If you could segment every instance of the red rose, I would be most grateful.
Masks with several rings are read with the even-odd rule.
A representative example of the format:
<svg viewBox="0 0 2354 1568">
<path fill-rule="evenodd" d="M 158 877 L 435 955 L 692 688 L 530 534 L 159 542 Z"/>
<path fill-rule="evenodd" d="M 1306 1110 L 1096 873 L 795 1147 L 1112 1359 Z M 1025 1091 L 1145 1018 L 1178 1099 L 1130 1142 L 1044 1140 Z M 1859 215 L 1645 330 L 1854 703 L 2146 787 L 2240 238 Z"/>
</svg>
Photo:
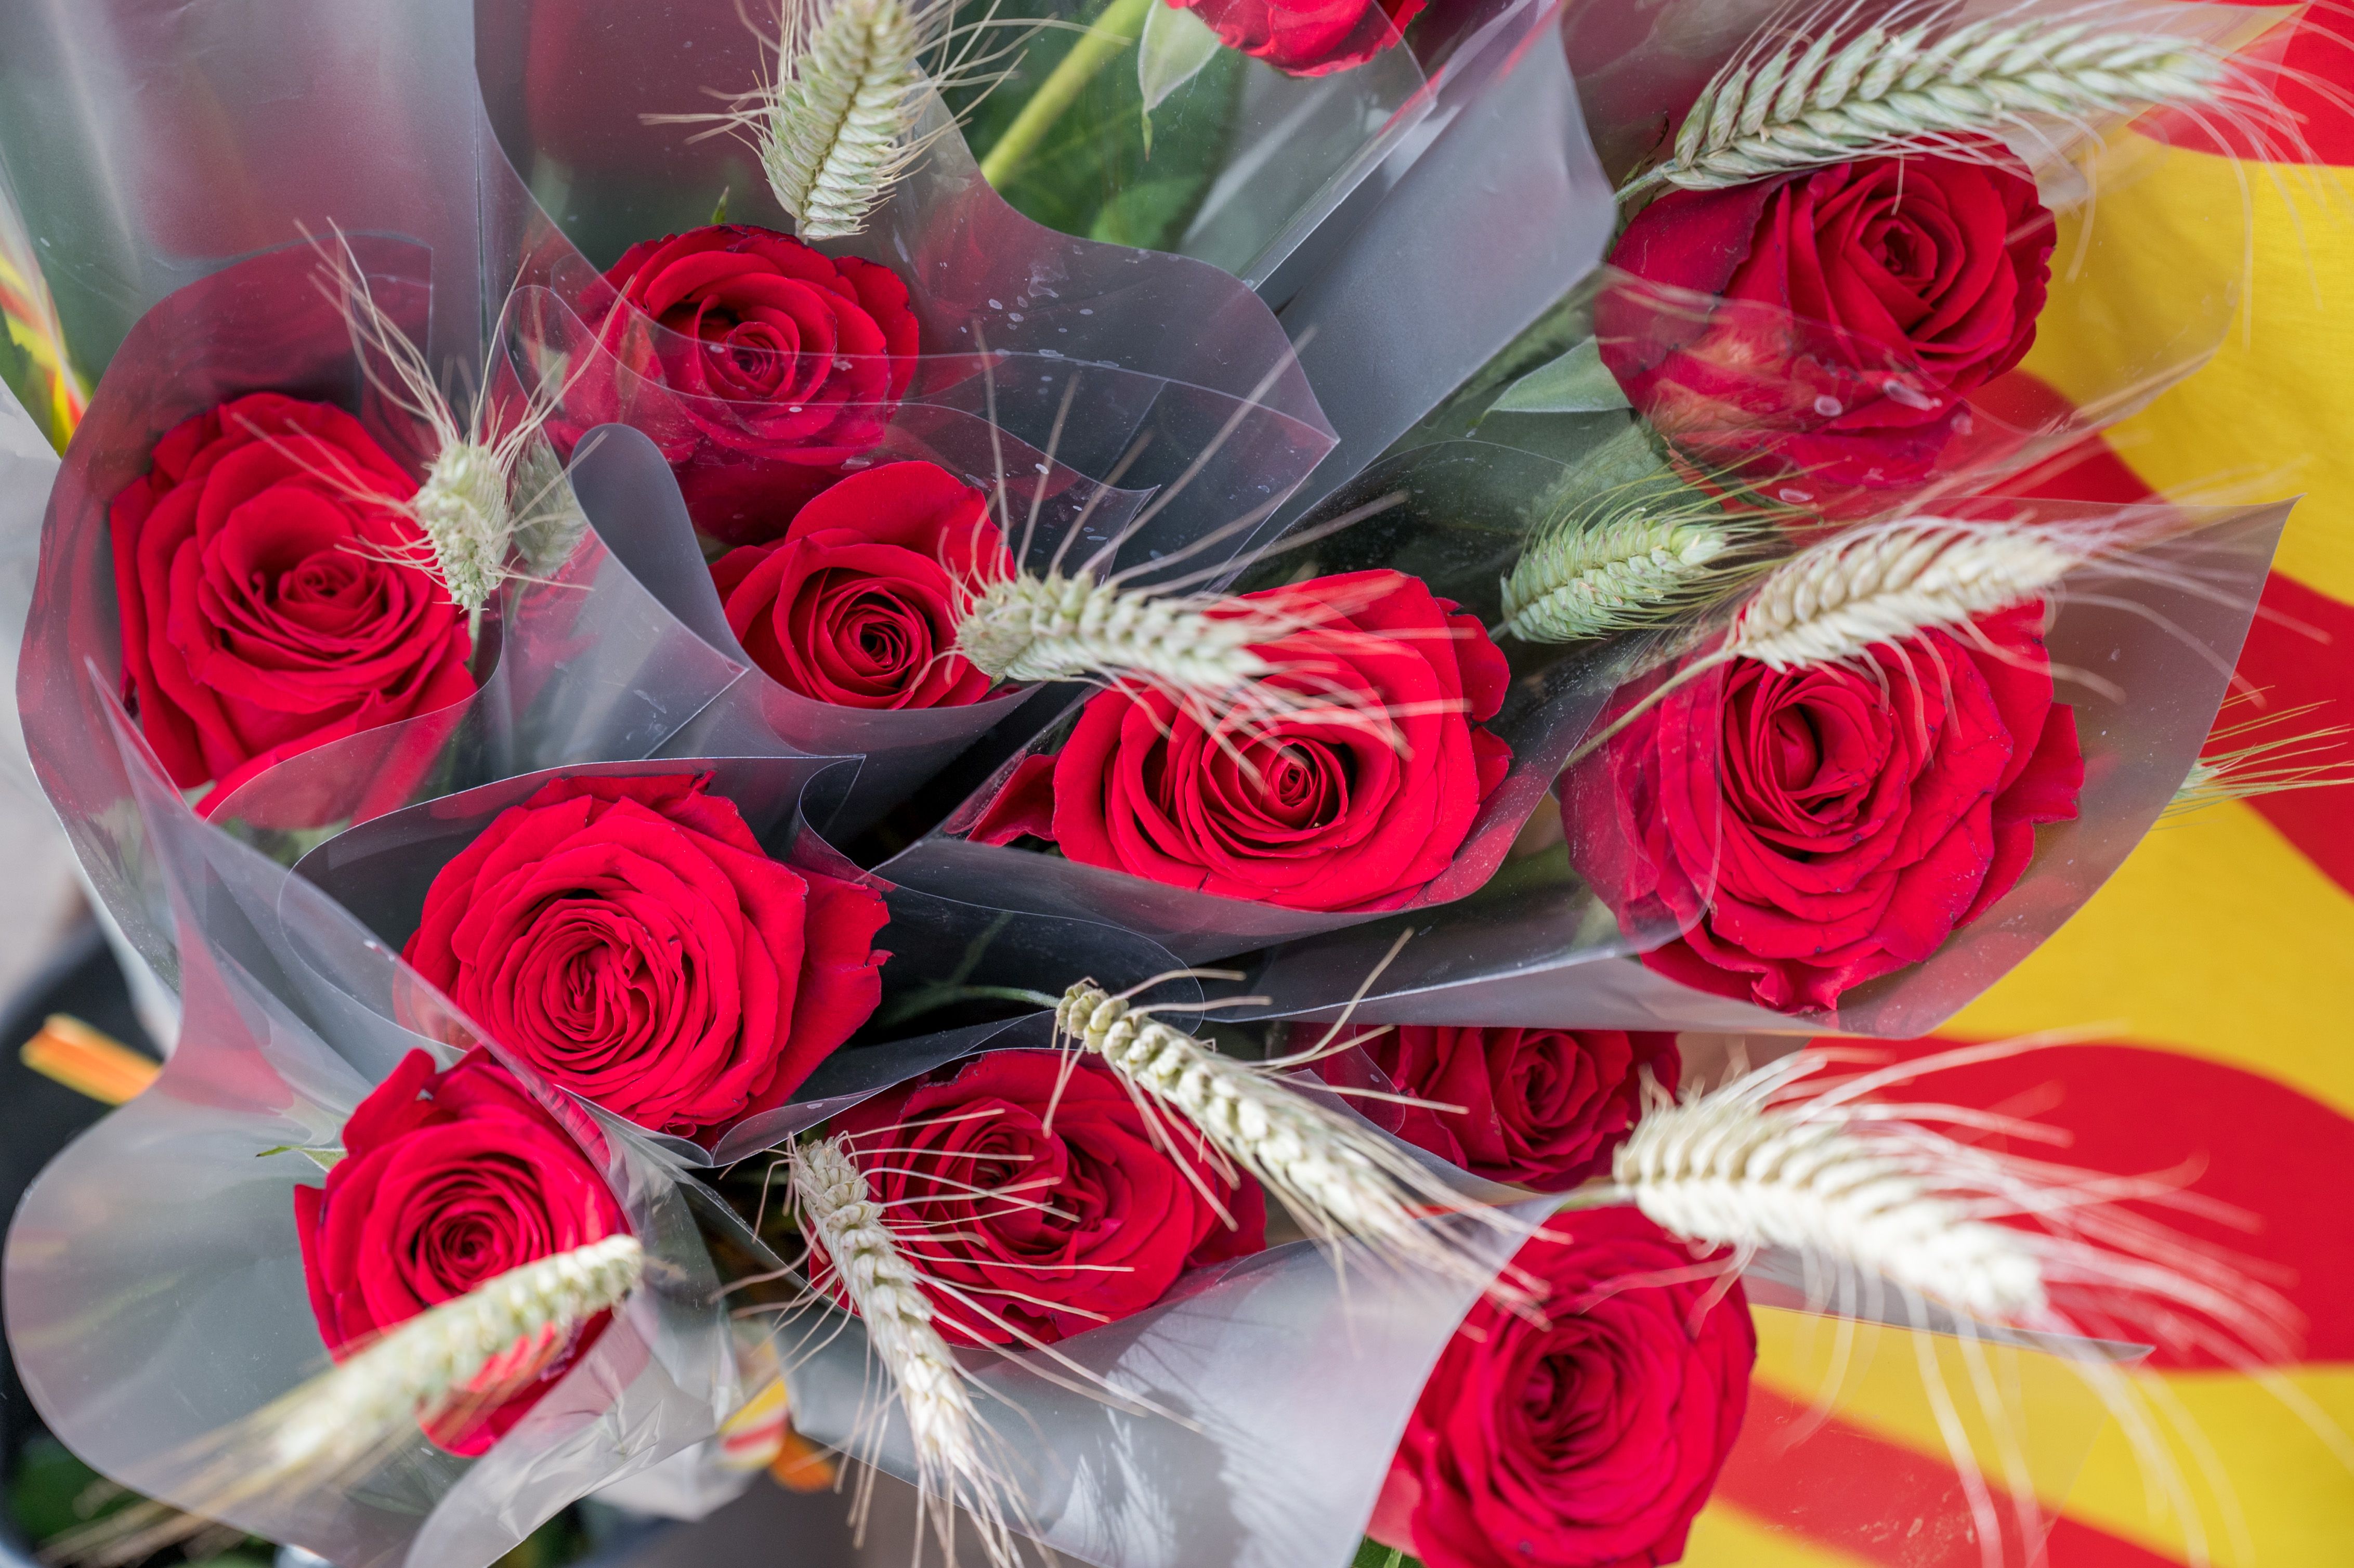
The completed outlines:
<svg viewBox="0 0 2354 1568">
<path fill-rule="evenodd" d="M 1363 65 L 1400 40 L 1403 29 L 1424 7 L 1425 0 L 1324 0 L 1320 4 L 1294 4 L 1282 0 L 1168 0 L 1172 4 L 1194 12 L 1227 47 L 1299 76 L 1320 76 Z"/>
<path fill-rule="evenodd" d="M 2020 363 L 2034 340 L 2056 228 L 2032 182 L 2009 170 L 1966 159 L 1912 156 L 1872 159 L 1710 191 L 1673 191 L 1647 207 L 1628 227 L 1610 260 L 1647 281 L 1727 301 L 1695 320 L 1676 310 L 1657 315 L 1626 290 L 1606 290 L 1596 306 L 1596 329 L 1603 357 L 1637 408 L 1698 460 L 1758 478 L 1787 473 L 1804 501 L 1824 486 L 1884 490 L 1924 478 L 1968 417 L 1966 395 Z"/>
<path fill-rule="evenodd" d="M 599 331 L 599 344 L 618 357 L 628 386 L 610 388 L 584 380 L 567 397 L 567 423 L 629 422 L 653 438 L 677 471 L 689 510 L 706 531 L 737 543 L 778 505 L 788 508 L 835 476 L 844 461 L 875 447 L 914 376 L 919 332 L 906 283 L 888 268 L 855 258 L 830 258 L 790 236 L 749 226 L 724 224 L 631 246 L 605 277 L 620 294 Z"/>
<path fill-rule="evenodd" d="M 404 958 L 499 1041 L 556 1083 L 641 1126 L 695 1138 L 779 1104 L 870 1015 L 879 1002 L 881 954 L 870 943 L 889 917 L 883 899 L 864 885 L 785 866 L 765 854 L 732 801 L 707 794 L 708 774 L 556 779 L 499 816 L 434 878 Z"/>
<path fill-rule="evenodd" d="M 1550 1322 L 1541 1327 L 1484 1300 L 1474 1307 L 1426 1383 L 1394 1461 L 1369 1531 L 1378 1541 L 1418 1556 L 1430 1568 L 1645 1568 L 1675 1562 L 1741 1428 L 1755 1348 L 1755 1330 L 1739 1285 L 1694 1319 L 1719 1282 L 1712 1278 L 1631 1283 L 1642 1276 L 1670 1280 L 1691 1273 L 1692 1255 L 1630 1208 L 1557 1215 L 1517 1255 L 1516 1265 L 1549 1285 Z"/>
<path fill-rule="evenodd" d="M 123 641 L 124 694 L 173 782 L 186 789 L 217 780 L 211 804 L 287 756 L 456 703 L 474 692 L 465 618 L 429 571 L 400 563 L 426 547 L 424 534 L 399 507 L 419 487 L 347 413 L 333 407 L 262 392 L 232 400 L 178 424 L 155 445 L 152 470 L 115 497 L 109 513 Z"/>
<path fill-rule="evenodd" d="M 1358 1042 L 1401 1093 L 1462 1109 L 1396 1108 L 1394 1134 L 1482 1178 L 1564 1192 L 1608 1169 L 1612 1153 L 1639 1116 L 1643 1070 L 1670 1093 L 1679 1082 L 1680 1060 L 1673 1034 L 1596 1029 L 1579 1030 L 1405 1025 L 1387 1029 Z M 1381 1118 L 1381 1102 L 1367 1102 L 1366 1114 Z"/>
<path fill-rule="evenodd" d="M 1505 661 L 1476 620 L 1408 576 L 1375 569 L 1245 595 L 1245 600 L 1289 608 L 1319 623 L 1256 650 L 1280 669 L 1272 683 L 1356 705 L 1350 716 L 1300 713 L 1270 722 L 1233 717 L 1213 733 L 1165 694 L 1108 693 L 1090 700 L 1057 756 L 1028 758 L 973 830 L 974 840 L 1000 843 L 1026 833 L 1055 841 L 1069 859 L 1210 894 L 1307 910 L 1370 911 L 1400 906 L 1450 864 L 1484 801 L 1510 770 L 1510 747 L 1478 724 L 1498 712 L 1511 679 Z M 1389 715 L 1386 730 L 1361 716 L 1376 708 Z"/>
<path fill-rule="evenodd" d="M 1623 866 L 1600 891 L 1620 915 L 1660 907 L 1689 926 L 1684 937 L 1644 956 L 1644 963 L 1690 986 L 1781 1011 L 1831 1011 L 1846 989 L 1924 959 L 2016 884 L 2032 856 L 2036 824 L 2073 819 L 2084 773 L 2072 708 L 2055 702 L 2040 602 L 1982 616 L 1966 638 L 1933 631 L 1869 651 L 1867 667 L 1813 666 L 1776 672 L 1748 660 L 1733 662 L 1723 679 L 1687 683 L 1612 740 L 1602 756 L 1615 813 L 1591 812 L 1575 832 L 1616 840 L 1582 858 Z"/>
<path fill-rule="evenodd" d="M 416 1050 L 352 1112 L 343 1132 L 344 1156 L 328 1173 L 323 1188 L 296 1187 L 293 1199 L 308 1290 L 323 1337 L 337 1361 L 419 1312 L 474 1290 L 500 1275 L 629 1230 L 618 1203 L 590 1160 L 504 1068 L 477 1051 L 446 1072 L 436 1072 L 429 1054 Z M 504 1355 L 468 1391 L 476 1396 L 426 1434 L 452 1453 L 479 1456 L 519 1420 L 603 1330 L 610 1316 L 603 1313 L 568 1337 L 534 1340 L 521 1355 Z"/>
<path fill-rule="evenodd" d="M 735 549 L 711 567 L 731 629 L 758 667 L 785 688 L 820 702 L 865 708 L 919 708 L 963 705 L 984 699 L 994 682 L 954 652 L 960 603 L 974 582 L 1013 577 L 1015 566 L 981 492 L 932 463 L 904 461 L 854 473 L 800 510 L 779 543 Z"/>
<path fill-rule="evenodd" d="M 907 1240 L 927 1276 L 950 1287 L 935 1295 L 936 1322 L 952 1342 L 1008 1344 L 1023 1337 L 1044 1343 L 1132 1315 L 1158 1302 L 1186 1269 L 1258 1251 L 1266 1245 L 1264 1195 L 1247 1176 L 1238 1185 L 1179 1137 L 1190 1173 L 1151 1132 L 1128 1087 L 1100 1060 L 1050 1051 L 1005 1049 L 973 1057 L 946 1081 L 905 1085 L 864 1102 L 835 1120 L 875 1200 L 907 1220 Z"/>
</svg>

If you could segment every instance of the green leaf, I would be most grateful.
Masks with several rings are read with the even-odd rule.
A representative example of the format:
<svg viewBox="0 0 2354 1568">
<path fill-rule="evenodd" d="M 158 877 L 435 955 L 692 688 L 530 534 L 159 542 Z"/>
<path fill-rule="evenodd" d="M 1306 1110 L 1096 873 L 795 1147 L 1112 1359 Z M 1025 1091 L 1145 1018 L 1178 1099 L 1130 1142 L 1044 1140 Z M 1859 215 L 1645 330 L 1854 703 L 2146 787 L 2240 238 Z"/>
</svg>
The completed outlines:
<svg viewBox="0 0 2354 1568">
<path fill-rule="evenodd" d="M 1158 249 L 1171 249 L 1181 238 L 1226 157 L 1248 59 L 1222 48 L 1152 110 L 1150 147 L 1144 142 L 1145 105 L 1137 70 L 1120 58 L 1092 77 L 1000 189 L 1006 200 L 1030 218 L 1065 233 Z M 950 110 L 965 114 L 965 133 L 976 156 L 986 156 L 1080 36 L 1058 26 L 1029 39 L 1013 74 L 984 97 L 977 88 L 948 92 Z M 994 13 L 999 22 L 1023 16 L 1062 16 L 1053 0 L 1008 0 Z M 964 0 L 958 19 L 976 22 L 991 13 L 982 0 Z M 1106 9 L 1097 3 L 1081 6 L 1068 20 L 1090 22 Z"/>
<path fill-rule="evenodd" d="M 1600 357 L 1596 340 L 1589 335 L 1562 355 L 1520 378 L 1491 406 L 1494 412 L 1544 413 L 1594 413 L 1625 409 L 1630 406 L 1625 393 Z"/>
<path fill-rule="evenodd" d="M 1368 1538 L 1363 1540 L 1352 1562 L 1352 1568 L 1425 1568 L 1420 1560 Z"/>
<path fill-rule="evenodd" d="M 1171 4 L 1157 4 L 1151 8 L 1141 35 L 1138 60 L 1138 84 L 1142 101 L 1142 136 L 1149 155 L 1152 138 L 1151 113 L 1172 93 L 1197 76 L 1216 56 L 1222 46 L 1217 34 L 1192 10 Z"/>
</svg>

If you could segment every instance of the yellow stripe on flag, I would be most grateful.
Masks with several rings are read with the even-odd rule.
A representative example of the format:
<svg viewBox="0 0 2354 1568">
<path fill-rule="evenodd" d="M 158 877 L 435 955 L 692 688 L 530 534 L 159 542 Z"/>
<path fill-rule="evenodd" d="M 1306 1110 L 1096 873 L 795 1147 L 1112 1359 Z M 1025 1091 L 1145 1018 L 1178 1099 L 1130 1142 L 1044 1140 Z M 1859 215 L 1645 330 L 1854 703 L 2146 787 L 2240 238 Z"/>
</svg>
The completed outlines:
<svg viewBox="0 0 2354 1568">
<path fill-rule="evenodd" d="M 2166 1046 L 2273 1077 L 2346 1115 L 2354 1116 L 2354 1057 L 2347 1000 L 2354 994 L 2354 901 L 2252 809 L 2231 801 L 2150 832 L 2105 886 L 2047 943 L 1940 1033 L 1989 1040 L 2078 1023 L 2115 1028 L 2114 1038 Z"/>
<path fill-rule="evenodd" d="M 2215 1568 L 2316 1568 L 2354 1562 L 2354 1478 L 2321 1438 L 2267 1389 L 2236 1372 L 2176 1371 L 2159 1379 L 2226 1470 L 2252 1553 L 2233 1544 L 2223 1509 L 2212 1495 L 2193 1450 L 2178 1437 L 2168 1445 L 2198 1504 Z M 2188 1563 L 2188 1537 L 2178 1519 L 2153 1519 L 2139 1468 L 2122 1428 L 2113 1422 L 2098 1441 L 2065 1505 L 2070 1517 L 2168 1557 Z M 2330 1364 L 2289 1369 L 2288 1380 L 2343 1430 L 2354 1430 L 2354 1366 Z"/>
<path fill-rule="evenodd" d="M 2126 315 L 2111 332 L 2091 315 L 2070 320 L 2064 275 L 2055 281 L 2055 306 L 2025 367 L 2080 405 L 2115 388 L 2153 322 L 2212 319 L 2216 287 L 2246 279 L 2245 308 L 2231 314 L 2224 341 L 2208 366 L 2111 430 L 2110 444 L 2151 488 L 2200 493 L 2221 479 L 2244 487 L 2239 495 L 2266 499 L 2306 492 L 2274 564 L 2320 592 L 2354 603 L 2354 442 L 2347 439 L 2349 397 L 2354 397 L 2354 341 L 2343 323 L 2354 290 L 2354 195 L 2342 170 L 2251 164 L 2137 142 L 2136 178 L 2101 190 L 2091 218 L 2099 302 Z M 2070 266 L 2073 237 L 2064 234 L 2054 260 L 2055 274 Z"/>
</svg>

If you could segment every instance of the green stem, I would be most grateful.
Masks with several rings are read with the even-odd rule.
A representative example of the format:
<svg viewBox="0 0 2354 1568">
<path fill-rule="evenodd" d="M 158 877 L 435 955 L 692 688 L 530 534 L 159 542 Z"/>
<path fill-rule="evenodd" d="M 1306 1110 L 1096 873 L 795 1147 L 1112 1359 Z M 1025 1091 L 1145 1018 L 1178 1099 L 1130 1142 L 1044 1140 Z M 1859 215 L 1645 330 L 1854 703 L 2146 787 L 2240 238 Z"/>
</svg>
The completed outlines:
<svg viewBox="0 0 2354 1568">
<path fill-rule="evenodd" d="M 1061 998 L 1023 988 L 960 984 L 952 982 L 930 984 L 909 992 L 879 1013 L 876 1022 L 886 1027 L 962 1001 L 1000 1001 L 1025 1002 L 1047 1011 L 1058 1007 Z"/>
<path fill-rule="evenodd" d="M 1095 76 L 1112 59 L 1140 39 L 1151 6 L 1161 0 L 1115 0 L 1055 66 L 980 164 L 982 177 L 1001 192 L 1022 169 L 1049 131 Z"/>
</svg>

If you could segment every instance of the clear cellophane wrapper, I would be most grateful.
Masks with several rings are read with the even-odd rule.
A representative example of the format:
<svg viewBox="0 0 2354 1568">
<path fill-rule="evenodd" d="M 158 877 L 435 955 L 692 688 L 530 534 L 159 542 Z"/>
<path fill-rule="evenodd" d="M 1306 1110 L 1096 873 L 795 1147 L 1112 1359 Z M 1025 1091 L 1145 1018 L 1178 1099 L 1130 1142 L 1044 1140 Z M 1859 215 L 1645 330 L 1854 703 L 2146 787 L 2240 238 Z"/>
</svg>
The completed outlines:
<svg viewBox="0 0 2354 1568">
<path fill-rule="evenodd" d="M 2070 346 L 2066 394 L 2038 374 L 2037 355 L 1956 396 L 1914 355 L 1758 302 L 1725 300 L 1648 281 L 1606 265 L 1521 338 L 1442 399 L 1408 441 L 1468 433 L 1549 453 L 1577 439 L 1593 416 L 1495 409 L 1511 383 L 1593 334 L 1614 368 L 1666 369 L 1641 410 L 1698 473 L 1737 477 L 1771 498 L 1841 521 L 1925 507 L 1996 489 L 2140 407 L 2209 359 L 2239 318 L 2243 279 L 2237 269 L 2212 269 L 2153 315 L 2135 279 L 2145 260 L 2125 234 L 2100 221 L 2100 197 L 2151 173 L 2163 149 L 2134 129 L 2130 113 L 2069 120 L 2023 117 L 2004 139 L 2012 165 L 2034 179 L 2056 225 L 2038 338 Z M 1561 39 L 1601 168 L 1621 182 L 1671 146 L 1669 137 L 1706 81 L 1761 32 L 1780 21 L 1821 26 L 1825 19 L 1757 1 L 1566 8 Z M 1956 26 L 1988 18 L 2070 20 L 2179 36 L 2228 52 L 2254 41 L 2285 13 L 2243 6 L 2128 1 L 2108 8 L 1973 0 L 1938 14 Z M 1804 461 L 1784 461 L 1776 453 L 1843 415 L 1871 418 L 1875 447 L 1898 460 L 1883 472 L 1872 457 L 1825 458 L 1819 440 Z M 2244 212 L 2202 214 L 2211 225 L 2244 227 Z M 1842 26 L 1860 28 L 1877 6 L 1843 15 Z M 1345 406 L 1331 404 L 1345 435 Z"/>
<path fill-rule="evenodd" d="M 1055 1552 L 1108 1568 L 1172 1568 L 1209 1560 L 1257 1568 L 1350 1561 L 1425 1379 L 1479 1292 L 1470 1285 L 1395 1268 L 1358 1245 L 1293 1242 L 1186 1276 L 1164 1300 L 1129 1318 L 1056 1341 L 1054 1360 L 1034 1351 L 960 1352 L 991 1396 L 981 1405 L 1005 1443 L 1008 1517 Z M 1978 1520 L 1990 1517 L 2012 1558 L 2031 1558 L 2051 1517 L 2016 1505 L 2022 1493 L 2055 1510 L 2109 1413 L 2096 1387 L 2143 1354 L 2136 1346 L 2019 1334 L 1971 1320 L 1863 1277 L 1842 1294 L 1796 1256 L 1767 1252 L 1743 1273 L 1761 1345 L 1744 1423 L 1715 1492 L 1742 1528 L 1813 1541 L 1826 1530 L 1891 1533 L 1903 1568 L 1970 1568 L 1979 1562 Z M 802 1313 L 778 1330 L 796 1430 L 911 1480 L 915 1475 L 904 1417 L 875 1400 L 861 1323 L 812 1321 Z M 1420 1151 L 1405 1151 L 1440 1178 L 1533 1225 L 1551 1211 L 1547 1201 L 1474 1178 Z M 1993 1494 L 1990 1512 L 1940 1436 L 1925 1370 L 1933 1361 L 1975 1470 Z M 1447 1219 L 1467 1248 L 1500 1266 L 1516 1244 L 1510 1232 Z M 1346 1116 L 1348 1103 L 1305 1078 L 1299 1088 Z M 1071 1388 L 1073 1366 L 1084 1369 L 1092 1393 Z"/>
<path fill-rule="evenodd" d="M 705 1437 L 739 1398 L 717 1282 L 673 1161 L 625 1125 L 532 1086 L 603 1173 L 648 1257 L 647 1278 L 575 1366 L 483 1457 L 461 1460 L 412 1433 L 345 1474 L 304 1477 L 241 1495 L 253 1439 L 233 1444 L 240 1421 L 328 1367 L 306 1289 L 292 1191 L 320 1174 L 300 1150 L 335 1144 L 345 1117 L 417 1040 L 382 1029 L 305 977 L 339 969 L 355 989 L 390 992 L 397 962 L 331 900 L 188 812 L 124 721 L 91 737 L 122 759 L 145 855 L 145 893 L 174 918 L 183 1017 L 177 1049 L 153 1086 L 74 1142 L 29 1189 L 8 1236 L 5 1287 L 13 1356 L 46 1425 L 96 1467 L 139 1491 L 357 1568 L 488 1566 L 570 1500 Z"/>
<path fill-rule="evenodd" d="M 1501 639 L 1512 679 L 1501 709 L 1483 726 L 1511 747 L 1511 771 L 1487 797 L 1450 865 L 1421 888 L 1368 909 L 1332 911 L 1290 908 L 1157 883 L 1129 873 L 969 838 L 1026 757 L 1050 754 L 1066 737 L 1076 703 L 934 832 L 889 861 L 889 874 L 946 896 L 988 899 L 1009 907 L 1108 920 L 1146 934 L 1187 959 L 1199 960 L 1374 921 L 1397 909 L 1428 912 L 1474 893 L 1493 877 L 1572 751 L 1627 673 L 1637 645 L 1544 646 Z M 1362 475 L 1299 524 L 1302 531 L 1384 497 L 1397 497 L 1388 507 L 1302 547 L 1276 550 L 1231 585 L 1238 592 L 1375 567 L 1394 567 L 1493 627 L 1500 616 L 1500 580 L 1516 561 L 1532 530 L 1580 497 L 1622 481 L 1620 471 L 1580 473 L 1547 458 L 1473 440 L 1417 448 Z M 1660 937 L 1673 934 L 1672 921 L 1643 929 Z"/>
<path fill-rule="evenodd" d="M 743 1118 L 701 1144 L 642 1128 L 640 1136 L 684 1164 L 725 1166 L 778 1144 L 874 1092 L 970 1052 L 1011 1044 L 1044 1045 L 1051 1037 L 1051 1016 L 1018 1000 L 997 999 L 980 1010 L 944 994 L 939 1010 L 910 1010 L 934 988 L 1013 988 L 1054 993 L 1085 977 L 1118 991 L 1160 979 L 1181 967 L 1163 948 L 1129 931 L 1084 920 L 1007 916 L 1002 909 L 928 895 L 857 869 L 808 824 L 846 784 L 854 765 L 824 759 L 719 757 L 578 766 L 515 777 L 378 817 L 326 841 L 296 863 L 295 875 L 313 897 L 323 892 L 389 950 L 401 950 L 419 923 L 427 890 L 437 874 L 499 814 L 559 778 L 710 775 L 710 792 L 733 803 L 772 857 L 807 872 L 858 882 L 882 896 L 891 916 L 873 943 L 890 956 L 882 971 L 882 1001 L 868 1023 L 823 1062 L 786 1104 Z M 399 1033 L 449 1026 L 450 1006 L 404 966 L 398 992 L 371 989 L 346 966 L 323 966 L 316 982 L 382 1029 Z M 1199 987 L 1181 979 L 1152 991 L 1156 1001 L 1196 1001 Z M 495 1035 L 484 1042 L 520 1073 L 531 1071 Z"/>
<path fill-rule="evenodd" d="M 1409 916 L 1278 948 L 1255 965 L 1243 991 L 1271 996 L 1270 1015 L 1328 1016 L 1354 992 L 1404 927 L 1417 933 L 1379 979 L 1357 1016 L 1363 1022 L 1726 1031 L 1841 1032 L 1903 1038 L 1927 1034 L 2033 951 L 2096 891 L 2167 808 L 2200 751 L 2232 682 L 2232 667 L 2255 611 L 2287 503 L 2234 509 L 1983 500 L 1960 513 L 2125 533 L 2142 541 L 2067 574 L 2051 599 L 2046 638 L 2060 702 L 2072 706 L 2085 771 L 2075 819 L 2038 827 L 2033 857 L 2019 882 L 1921 962 L 1852 988 L 1833 1012 L 1786 1013 L 1690 989 L 1642 966 L 1635 956 L 1674 936 L 1678 920 L 1651 901 L 1615 910 L 1600 891 L 1640 885 L 1638 832 L 1580 830 L 1580 823 L 1618 823 L 1627 809 L 1609 768 L 1607 741 L 1563 778 L 1557 793 L 1571 844 L 1532 835 L 1494 882 L 1437 919 Z M 1670 671 L 1656 662 L 1613 699 L 1608 714 L 1622 713 Z M 1689 628 L 1683 648 L 1705 648 L 1709 621 Z"/>
</svg>

